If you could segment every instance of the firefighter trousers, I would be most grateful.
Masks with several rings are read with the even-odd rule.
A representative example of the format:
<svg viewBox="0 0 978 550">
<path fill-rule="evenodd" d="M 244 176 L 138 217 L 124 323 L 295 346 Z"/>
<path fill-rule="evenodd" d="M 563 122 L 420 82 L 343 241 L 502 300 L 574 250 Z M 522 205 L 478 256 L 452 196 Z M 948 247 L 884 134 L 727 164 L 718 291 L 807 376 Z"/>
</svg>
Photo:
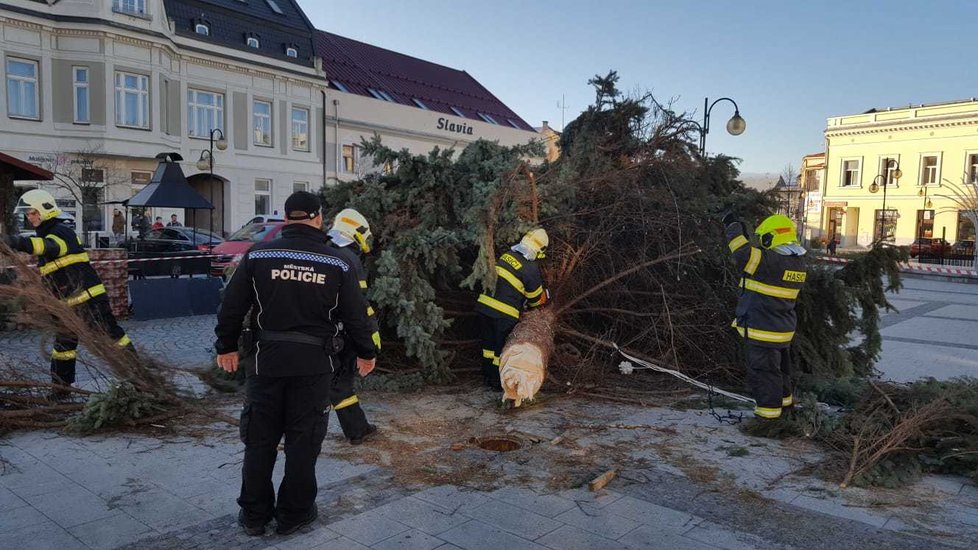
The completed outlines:
<svg viewBox="0 0 978 550">
<path fill-rule="evenodd" d="M 369 425 L 355 390 L 355 383 L 358 372 L 356 364 L 357 357 L 352 345 L 348 342 L 339 355 L 339 366 L 333 377 L 330 392 L 330 400 L 345 437 L 349 439 L 359 439 L 366 435 Z"/>
<path fill-rule="evenodd" d="M 792 361 L 790 348 L 772 348 L 748 344 L 747 349 L 748 362 L 747 379 L 752 396 L 756 400 L 755 415 L 762 418 L 771 419 L 780 418 L 783 407 L 789 407 L 794 404 L 791 379 Z"/>
<path fill-rule="evenodd" d="M 247 378 L 245 406 L 242 411 L 239 430 L 242 441 L 245 445 L 241 491 L 237 502 L 244 512 L 245 520 L 250 525 L 263 524 L 275 517 L 280 525 L 294 525 L 307 519 L 315 509 L 315 500 L 318 490 L 315 467 L 327 429 L 329 410 L 329 390 L 332 372 L 308 376 L 282 376 L 251 375 Z M 276 496 L 272 475 L 278 452 L 278 445 L 284 434 L 285 461 L 284 476 Z"/>
<path fill-rule="evenodd" d="M 112 312 L 109 300 L 104 296 L 98 296 L 76 306 L 76 310 L 89 327 L 106 334 L 119 346 L 135 354 L 135 350 L 125 331 L 117 322 Z M 64 333 L 56 336 L 52 353 L 50 368 L 53 383 L 74 384 L 76 376 L 76 368 L 77 348 L 79 343 L 77 335 Z"/>
<path fill-rule="evenodd" d="M 506 340 L 519 320 L 508 317 L 496 318 L 480 313 L 480 325 L 482 345 L 482 373 L 486 385 L 498 391 L 502 390 L 499 369 L 501 356 Z"/>
</svg>

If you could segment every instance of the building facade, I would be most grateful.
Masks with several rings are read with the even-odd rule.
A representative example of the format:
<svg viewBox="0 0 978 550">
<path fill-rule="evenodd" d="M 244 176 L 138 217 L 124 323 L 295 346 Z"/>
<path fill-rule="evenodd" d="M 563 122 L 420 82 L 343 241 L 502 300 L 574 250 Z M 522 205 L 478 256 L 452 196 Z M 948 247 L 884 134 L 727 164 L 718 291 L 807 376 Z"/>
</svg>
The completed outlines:
<svg viewBox="0 0 978 550">
<path fill-rule="evenodd" d="M 215 205 L 215 213 L 197 212 L 197 227 L 227 234 L 255 216 L 280 214 L 285 198 L 296 189 L 315 191 L 328 182 L 358 177 L 376 168 L 360 159 L 356 146 L 376 132 L 391 146 L 425 153 L 434 146 L 458 147 L 481 137 L 507 144 L 525 143 L 539 135 L 463 70 L 458 71 L 316 30 L 293 0 L 79 0 L 55 2 L 0 0 L 0 77 L 5 83 L 0 95 L 0 151 L 54 171 L 56 181 L 33 184 L 53 192 L 64 210 L 77 218 L 79 231 L 103 236 L 111 231 L 113 209 L 148 183 L 161 152 L 178 152 L 183 158 L 182 166 L 190 184 Z M 152 211 L 167 220 L 173 212 L 183 224 L 193 223 L 181 209 Z M 213 148 L 213 178 L 206 159 L 211 153 L 213 138 L 225 137 L 226 149 Z"/>
<path fill-rule="evenodd" d="M 973 100 L 885 109 L 873 109 L 863 114 L 829 117 L 825 132 L 824 183 L 821 188 L 821 196 L 809 199 L 809 222 L 816 222 L 812 206 L 821 201 L 816 227 L 823 238 L 836 237 L 843 247 L 866 246 L 881 238 L 899 245 L 908 245 L 917 238 L 944 238 L 949 241 L 975 241 L 975 230 L 969 214 L 978 208 L 969 197 L 968 187 L 978 183 L 978 101 Z"/>
<path fill-rule="evenodd" d="M 807 244 L 813 238 L 821 238 L 820 219 L 822 204 L 822 191 L 825 178 L 825 153 L 816 153 L 802 157 L 799 176 L 800 180 L 802 211 L 799 230 L 799 234 Z"/>
</svg>

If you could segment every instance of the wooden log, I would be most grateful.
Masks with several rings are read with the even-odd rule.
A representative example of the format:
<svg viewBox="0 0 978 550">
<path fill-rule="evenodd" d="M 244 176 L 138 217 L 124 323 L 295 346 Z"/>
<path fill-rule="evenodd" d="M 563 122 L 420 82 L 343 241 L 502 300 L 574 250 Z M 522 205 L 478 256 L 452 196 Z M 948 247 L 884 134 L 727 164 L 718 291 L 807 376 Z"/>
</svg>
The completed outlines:
<svg viewBox="0 0 978 550">
<path fill-rule="evenodd" d="M 556 311 L 549 307 L 525 313 L 508 338 L 502 352 L 499 369 L 504 393 L 503 400 L 512 400 L 517 408 L 524 399 L 532 399 L 545 379 L 547 365 L 554 348 L 554 341 L 556 318 Z"/>
<path fill-rule="evenodd" d="M 596 478 L 589 483 L 589 488 L 592 492 L 600 490 L 616 477 L 617 473 L 617 469 L 609 470 L 600 476 Z"/>
</svg>

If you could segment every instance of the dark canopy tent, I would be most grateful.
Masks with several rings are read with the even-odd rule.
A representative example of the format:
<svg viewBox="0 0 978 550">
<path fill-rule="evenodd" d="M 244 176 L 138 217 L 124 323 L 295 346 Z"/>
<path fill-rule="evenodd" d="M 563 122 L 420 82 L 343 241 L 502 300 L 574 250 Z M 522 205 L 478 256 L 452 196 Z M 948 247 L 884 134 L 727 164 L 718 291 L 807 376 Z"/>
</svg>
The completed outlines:
<svg viewBox="0 0 978 550">
<path fill-rule="evenodd" d="M 34 180 L 53 180 L 53 174 L 49 171 L 6 154 L 0 152 L 0 227 L 8 231 L 12 231 L 16 228 L 12 217 L 15 195 L 14 181 Z"/>
</svg>

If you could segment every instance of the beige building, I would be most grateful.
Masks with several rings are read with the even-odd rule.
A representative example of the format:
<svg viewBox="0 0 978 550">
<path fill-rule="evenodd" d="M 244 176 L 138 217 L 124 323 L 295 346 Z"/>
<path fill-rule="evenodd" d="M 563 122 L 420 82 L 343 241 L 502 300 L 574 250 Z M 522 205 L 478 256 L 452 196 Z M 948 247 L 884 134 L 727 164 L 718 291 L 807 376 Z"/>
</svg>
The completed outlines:
<svg viewBox="0 0 978 550">
<path fill-rule="evenodd" d="M 0 10 L 0 118 L 0 151 L 55 171 L 58 181 L 34 184 L 54 192 L 64 210 L 75 215 L 79 227 L 99 236 L 111 232 L 113 202 L 128 198 L 148 183 L 160 152 L 178 152 L 183 158 L 182 168 L 192 186 L 215 204 L 214 231 L 232 232 L 254 216 L 280 214 L 285 198 L 296 189 L 316 190 L 332 181 L 357 177 L 377 168 L 359 158 L 358 143 L 378 132 L 389 145 L 422 153 L 434 147 L 460 147 L 481 137 L 510 145 L 540 138 L 536 131 L 466 73 L 316 30 L 293 0 L 253 0 L 249 2 L 203 3 L 192 0 L 78 0 L 46 3 L 27 0 L 7 0 Z M 213 151 L 213 179 L 196 165 L 208 153 L 211 135 L 226 137 L 227 149 Z M 182 209 L 151 212 L 167 220 L 172 212 L 187 225 Z M 198 226 L 206 229 L 212 221 L 207 213 L 198 213 Z"/>
<path fill-rule="evenodd" d="M 972 99 L 931 105 L 912 105 L 900 108 L 874 109 L 861 114 L 829 117 L 826 128 L 825 179 L 820 196 L 809 193 L 808 221 L 822 237 L 836 236 L 844 247 L 861 247 L 881 238 L 902 245 L 907 245 L 917 238 L 944 237 L 949 241 L 975 241 L 975 231 L 969 215 L 978 205 L 961 205 L 962 189 L 978 181 L 978 101 Z M 817 211 L 812 207 L 820 201 L 822 206 Z"/>
</svg>

